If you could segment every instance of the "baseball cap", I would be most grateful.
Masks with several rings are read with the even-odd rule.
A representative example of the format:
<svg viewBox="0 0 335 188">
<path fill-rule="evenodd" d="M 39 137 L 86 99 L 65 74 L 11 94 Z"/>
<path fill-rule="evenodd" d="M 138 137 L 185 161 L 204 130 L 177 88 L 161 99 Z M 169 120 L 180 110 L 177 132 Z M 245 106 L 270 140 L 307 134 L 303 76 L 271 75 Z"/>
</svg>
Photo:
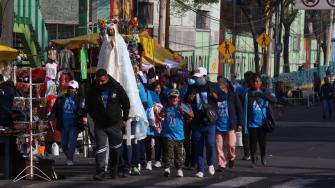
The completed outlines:
<svg viewBox="0 0 335 188">
<path fill-rule="evenodd" d="M 68 82 L 68 87 L 71 87 L 75 89 L 79 89 L 79 85 L 77 81 L 73 80 L 72 80 Z"/>
<path fill-rule="evenodd" d="M 202 67 L 198 67 L 195 71 L 194 75 L 192 75 L 199 78 L 204 76 L 207 75 L 207 71 L 206 68 Z"/>
<path fill-rule="evenodd" d="M 179 97 L 180 96 L 180 92 L 176 89 L 171 89 L 168 94 L 169 97 Z"/>
</svg>

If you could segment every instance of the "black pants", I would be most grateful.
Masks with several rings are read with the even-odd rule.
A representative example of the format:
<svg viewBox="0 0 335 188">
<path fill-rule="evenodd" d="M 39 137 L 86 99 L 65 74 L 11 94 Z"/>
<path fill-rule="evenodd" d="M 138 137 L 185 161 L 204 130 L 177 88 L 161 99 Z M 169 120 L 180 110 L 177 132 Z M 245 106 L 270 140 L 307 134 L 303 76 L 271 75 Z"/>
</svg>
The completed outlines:
<svg viewBox="0 0 335 188">
<path fill-rule="evenodd" d="M 267 139 L 266 141 L 267 132 L 262 128 L 248 128 L 250 141 L 250 149 L 251 155 L 254 161 L 256 158 L 254 157 L 257 157 L 257 143 L 259 144 L 261 157 L 264 157 L 266 154 L 266 145 Z"/>
<path fill-rule="evenodd" d="M 188 122 L 188 124 L 185 124 L 184 129 L 184 134 L 185 140 L 184 140 L 185 158 L 185 166 L 194 165 L 195 165 L 195 150 L 194 145 L 191 138 L 192 138 L 192 133 L 190 125 L 191 126 Z"/>
<path fill-rule="evenodd" d="M 162 160 L 163 152 L 164 148 L 163 137 L 159 136 L 154 137 L 155 139 L 155 161 L 160 161 Z"/>
<path fill-rule="evenodd" d="M 147 136 L 145 140 L 145 144 L 146 156 L 146 160 L 147 162 L 152 160 L 152 157 L 153 147 L 151 142 L 153 138 L 153 136 Z"/>
<path fill-rule="evenodd" d="M 242 134 L 242 142 L 243 144 L 244 156 L 250 156 L 250 146 L 249 135 L 247 134 Z"/>
<path fill-rule="evenodd" d="M 107 144 L 107 140 L 108 138 L 109 148 L 109 165 L 110 173 L 113 175 L 117 175 L 117 172 L 119 160 L 121 156 L 122 148 L 122 132 L 119 125 L 115 125 L 107 128 L 101 128 L 97 126 L 95 129 L 96 147 L 96 173 L 99 174 L 105 172 L 106 158 Z"/>
</svg>

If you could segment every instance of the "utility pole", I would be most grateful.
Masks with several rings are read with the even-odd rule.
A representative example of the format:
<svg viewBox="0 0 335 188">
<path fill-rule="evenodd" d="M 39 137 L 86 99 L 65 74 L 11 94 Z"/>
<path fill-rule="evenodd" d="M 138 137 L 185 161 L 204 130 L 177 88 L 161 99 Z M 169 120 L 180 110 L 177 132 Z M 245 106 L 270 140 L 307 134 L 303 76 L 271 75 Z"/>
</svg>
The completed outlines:
<svg viewBox="0 0 335 188">
<path fill-rule="evenodd" d="M 165 48 L 169 49 L 169 45 L 170 37 L 169 38 L 170 30 L 170 0 L 165 0 L 166 2 L 166 18 L 165 22 L 166 20 L 165 27 Z"/>
<path fill-rule="evenodd" d="M 225 33 L 223 21 L 224 21 L 224 11 L 223 13 L 224 7 L 224 0 L 220 0 L 220 23 L 219 28 L 220 26 L 219 33 L 219 44 L 221 44 L 225 39 Z M 222 63 L 224 59 L 224 58 L 221 54 L 220 52 L 219 54 L 219 60 L 218 64 L 219 70 L 219 74 L 223 75 L 221 76 L 226 76 L 225 73 L 225 65 L 222 65 Z"/>
<path fill-rule="evenodd" d="M 282 46 L 281 41 L 282 31 L 282 4 L 283 2 L 279 0 L 277 0 L 277 4 L 275 17 L 275 53 L 274 72 L 274 77 L 275 77 L 279 76 L 280 68 L 280 62 Z"/>
<path fill-rule="evenodd" d="M 329 63 L 331 59 L 332 54 L 331 53 L 332 42 L 333 28 L 333 18 L 334 10 L 331 10 L 330 13 L 330 20 L 327 35 L 328 33 L 327 38 L 327 50 L 326 65 L 329 65 Z"/>
<path fill-rule="evenodd" d="M 159 44 L 163 47 L 165 47 L 166 42 L 165 41 L 166 33 L 165 35 L 166 29 L 166 16 L 167 10 L 166 12 L 167 4 L 167 0 L 160 0 L 160 4 L 159 21 Z"/>
</svg>

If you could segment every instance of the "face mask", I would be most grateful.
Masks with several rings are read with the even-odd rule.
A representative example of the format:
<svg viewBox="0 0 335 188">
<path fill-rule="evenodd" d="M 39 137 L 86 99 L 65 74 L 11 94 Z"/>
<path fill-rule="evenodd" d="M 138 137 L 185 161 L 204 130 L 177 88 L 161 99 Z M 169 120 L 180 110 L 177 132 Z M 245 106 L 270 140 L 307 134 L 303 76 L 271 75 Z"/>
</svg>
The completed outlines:
<svg viewBox="0 0 335 188">
<path fill-rule="evenodd" d="M 70 90 L 69 89 L 68 94 L 73 97 L 76 96 L 77 92 L 76 91 L 72 91 Z"/>
<path fill-rule="evenodd" d="M 197 78 L 196 80 L 196 84 L 200 86 L 202 86 L 206 84 L 206 80 L 203 78 Z"/>
<path fill-rule="evenodd" d="M 261 88 L 261 83 L 260 82 L 256 82 L 255 83 L 254 82 L 252 86 L 254 89 L 258 89 L 257 90 Z"/>
<path fill-rule="evenodd" d="M 108 84 L 101 84 L 103 85 L 98 85 L 97 88 L 100 92 L 107 90 L 108 86 Z"/>
<path fill-rule="evenodd" d="M 195 80 L 193 79 L 188 79 L 188 84 L 190 85 L 194 85 L 195 84 Z"/>
</svg>

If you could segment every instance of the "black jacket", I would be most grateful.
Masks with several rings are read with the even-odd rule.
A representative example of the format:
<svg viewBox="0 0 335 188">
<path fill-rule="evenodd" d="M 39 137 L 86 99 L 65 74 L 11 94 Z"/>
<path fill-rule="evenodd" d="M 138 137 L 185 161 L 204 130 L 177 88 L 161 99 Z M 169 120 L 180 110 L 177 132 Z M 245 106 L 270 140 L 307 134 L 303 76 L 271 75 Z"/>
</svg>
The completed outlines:
<svg viewBox="0 0 335 188">
<path fill-rule="evenodd" d="M 232 130 L 238 129 L 237 128 L 238 125 L 242 126 L 243 120 L 243 111 L 242 107 L 241 102 L 238 95 L 235 92 L 229 91 L 227 94 L 228 109 L 229 117 L 229 122 Z"/>
<path fill-rule="evenodd" d="M 193 112 L 194 112 L 194 117 L 192 121 L 192 125 L 199 126 L 203 125 L 204 123 L 204 119 L 203 112 L 202 110 L 198 110 L 197 106 L 197 102 L 196 97 L 191 101 L 190 100 L 190 95 L 197 95 L 197 94 L 206 92 L 208 97 L 208 104 L 209 104 L 215 107 L 218 105 L 216 105 L 216 101 L 210 94 L 210 93 L 215 92 L 214 84 L 208 81 L 207 81 L 206 85 L 203 86 L 193 85 L 189 87 L 186 96 L 186 100 L 191 104 Z"/>
<path fill-rule="evenodd" d="M 9 81 L 2 83 L 0 86 L 0 126 L 10 126 L 12 120 L 11 115 L 12 117 L 12 110 L 14 99 L 15 91 L 15 87 L 11 81 Z"/>
<path fill-rule="evenodd" d="M 52 108 L 51 113 L 50 119 L 57 119 L 57 129 L 62 130 L 63 126 L 63 109 L 66 98 L 68 94 L 67 94 L 64 96 L 57 97 L 57 98 Z M 86 110 L 83 104 L 82 106 L 81 103 L 83 102 L 81 98 L 76 96 L 74 99 L 76 106 L 77 109 L 76 113 L 77 119 L 77 126 L 82 123 L 82 118 L 86 116 Z"/>
<path fill-rule="evenodd" d="M 114 125 L 120 122 L 121 120 L 126 121 L 128 120 L 130 105 L 129 99 L 124 89 L 116 80 L 109 76 L 108 89 L 109 93 L 106 110 L 102 101 L 101 92 L 98 88 L 97 84 L 94 83 L 90 88 L 86 96 L 86 103 L 87 111 L 94 121 L 97 127 L 109 127 Z"/>
</svg>

